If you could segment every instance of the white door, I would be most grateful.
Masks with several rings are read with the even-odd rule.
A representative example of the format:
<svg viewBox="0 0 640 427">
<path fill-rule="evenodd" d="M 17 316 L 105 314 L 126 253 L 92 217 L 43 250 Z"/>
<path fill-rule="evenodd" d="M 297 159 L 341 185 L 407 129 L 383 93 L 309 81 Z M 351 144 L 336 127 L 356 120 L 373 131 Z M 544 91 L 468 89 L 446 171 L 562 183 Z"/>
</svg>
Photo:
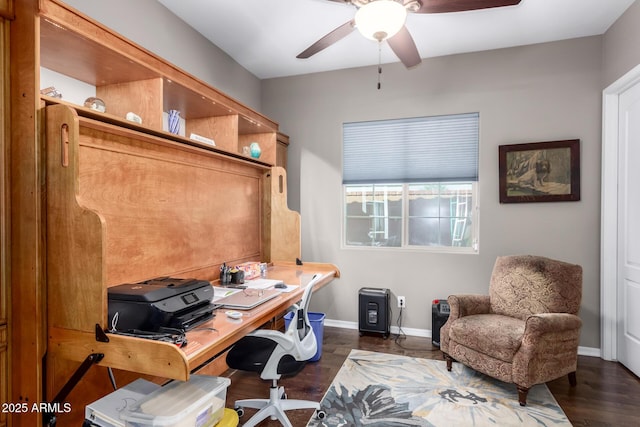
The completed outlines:
<svg viewBox="0 0 640 427">
<path fill-rule="evenodd" d="M 640 377 L 640 82 L 619 94 L 619 135 L 618 180 L 618 302 L 618 360 Z"/>
</svg>

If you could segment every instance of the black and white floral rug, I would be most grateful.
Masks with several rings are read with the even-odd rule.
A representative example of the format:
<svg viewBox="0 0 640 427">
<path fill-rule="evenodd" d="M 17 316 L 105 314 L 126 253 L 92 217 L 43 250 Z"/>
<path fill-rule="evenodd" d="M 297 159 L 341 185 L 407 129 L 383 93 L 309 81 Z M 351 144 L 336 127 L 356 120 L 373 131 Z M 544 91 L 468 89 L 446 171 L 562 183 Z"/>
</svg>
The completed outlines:
<svg viewBox="0 0 640 427">
<path fill-rule="evenodd" d="M 323 420 L 310 419 L 307 427 L 345 427 L 364 426 L 385 427 L 408 426 L 534 426 L 538 427 L 549 426 L 565 427 L 572 426 L 545 384 L 533 386 L 528 394 L 526 407 L 522 407 L 518 404 L 516 387 L 493 379 L 470 369 L 458 363 L 454 363 L 452 372 L 447 372 L 445 361 L 415 358 L 358 350 L 352 350 L 320 404 L 327 415 Z"/>
</svg>

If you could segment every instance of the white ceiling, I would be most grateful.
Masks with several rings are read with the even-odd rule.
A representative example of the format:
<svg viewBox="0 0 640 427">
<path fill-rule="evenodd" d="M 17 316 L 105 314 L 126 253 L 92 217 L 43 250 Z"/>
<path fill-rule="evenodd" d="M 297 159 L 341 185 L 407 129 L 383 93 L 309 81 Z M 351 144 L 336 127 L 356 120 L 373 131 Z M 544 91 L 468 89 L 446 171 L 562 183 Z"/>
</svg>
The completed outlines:
<svg viewBox="0 0 640 427">
<path fill-rule="evenodd" d="M 366 39 L 356 31 L 335 44 L 308 59 L 296 59 L 297 55 L 324 35 L 353 18 L 356 9 L 352 6 L 325 0 L 157 0 L 260 79 L 371 65 L 378 63 L 378 49 L 377 42 Z M 444 14 L 408 14 L 406 25 L 413 37 L 422 58 L 485 50 L 603 34 L 635 0 L 523 0 L 517 6 Z M 382 63 L 399 62 L 385 42 L 382 47 Z"/>
</svg>

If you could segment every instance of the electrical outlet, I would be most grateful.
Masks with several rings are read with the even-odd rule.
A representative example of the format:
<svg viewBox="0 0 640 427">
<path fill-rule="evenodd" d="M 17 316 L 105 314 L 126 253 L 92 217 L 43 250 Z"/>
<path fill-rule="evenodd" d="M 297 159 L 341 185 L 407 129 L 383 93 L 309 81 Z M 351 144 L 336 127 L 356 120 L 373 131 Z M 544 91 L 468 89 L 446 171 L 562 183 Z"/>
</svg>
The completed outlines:
<svg viewBox="0 0 640 427">
<path fill-rule="evenodd" d="M 397 298 L 398 308 L 406 308 L 406 301 L 404 296 L 398 296 Z"/>
</svg>

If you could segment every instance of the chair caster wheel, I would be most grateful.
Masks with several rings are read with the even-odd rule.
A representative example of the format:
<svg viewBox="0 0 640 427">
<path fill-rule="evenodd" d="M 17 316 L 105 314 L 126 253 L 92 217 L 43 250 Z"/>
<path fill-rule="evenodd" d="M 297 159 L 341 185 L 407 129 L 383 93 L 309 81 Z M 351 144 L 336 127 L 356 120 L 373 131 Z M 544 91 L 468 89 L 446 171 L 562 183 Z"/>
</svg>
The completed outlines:
<svg viewBox="0 0 640 427">
<path fill-rule="evenodd" d="M 234 408 L 238 416 L 241 417 L 244 415 L 244 408 L 242 407 L 237 407 L 235 408 Z"/>
<path fill-rule="evenodd" d="M 323 419 L 326 417 L 326 412 L 322 410 L 317 410 L 315 414 L 316 419 L 322 420 Z"/>
</svg>

